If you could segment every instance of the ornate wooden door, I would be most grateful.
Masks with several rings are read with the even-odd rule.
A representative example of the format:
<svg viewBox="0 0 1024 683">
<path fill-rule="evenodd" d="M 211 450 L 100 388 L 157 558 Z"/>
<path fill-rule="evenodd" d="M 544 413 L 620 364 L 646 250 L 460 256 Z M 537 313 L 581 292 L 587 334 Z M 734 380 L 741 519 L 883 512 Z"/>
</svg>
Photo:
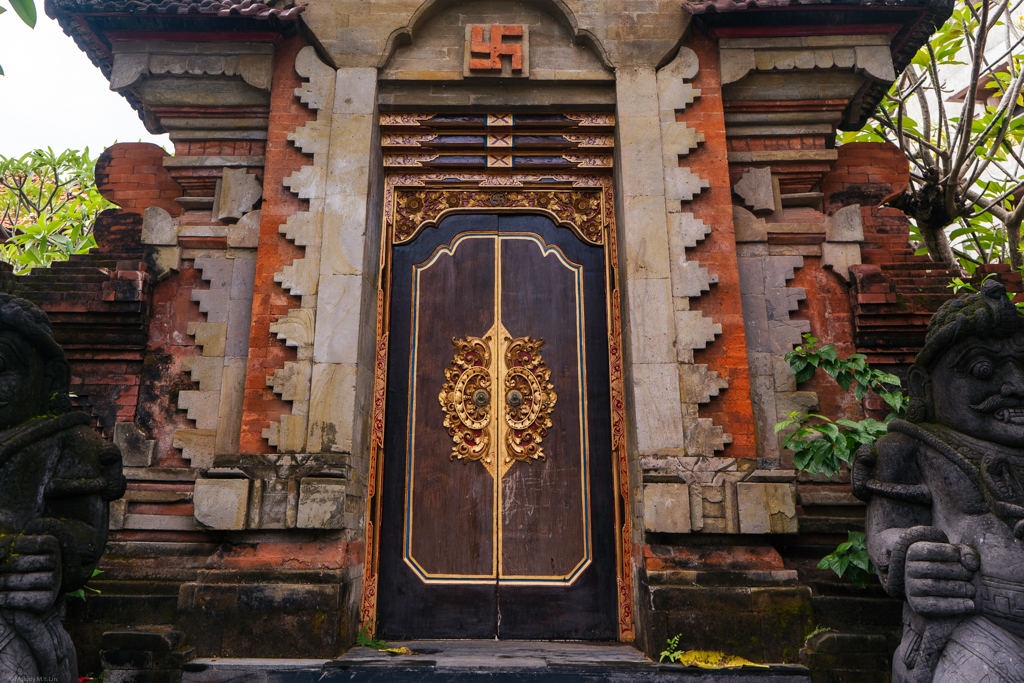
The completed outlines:
<svg viewBox="0 0 1024 683">
<path fill-rule="evenodd" d="M 513 638 L 614 639 L 618 636 L 604 252 L 542 215 L 454 215 L 392 251 L 390 333 L 378 596 L 379 633 L 387 638 Z"/>
</svg>

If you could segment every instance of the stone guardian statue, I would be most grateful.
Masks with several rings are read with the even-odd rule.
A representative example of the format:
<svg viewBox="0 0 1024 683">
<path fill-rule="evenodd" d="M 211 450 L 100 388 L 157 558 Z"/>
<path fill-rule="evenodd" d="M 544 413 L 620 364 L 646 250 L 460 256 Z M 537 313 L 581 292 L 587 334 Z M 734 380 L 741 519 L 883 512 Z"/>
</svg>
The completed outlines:
<svg viewBox="0 0 1024 683">
<path fill-rule="evenodd" d="M 47 315 L 29 301 L 0 292 L 0 681 L 38 681 L 73 683 L 79 679 L 75 649 L 60 621 L 66 593 L 82 588 L 93 573 L 107 542 L 109 502 L 123 496 L 126 487 L 119 448 L 106 444 L 89 426 L 89 415 L 70 411 L 70 367 L 61 347 L 55 342 Z"/>
<path fill-rule="evenodd" d="M 853 492 L 868 503 L 866 526 L 868 552 L 889 595 L 905 599 L 903 638 L 893 660 L 893 683 L 1024 683 L 1024 315 L 1011 303 L 1002 284 L 987 280 L 979 292 L 944 303 L 932 318 L 923 348 L 909 372 L 910 404 L 906 420 L 891 420 L 887 435 L 857 453 L 853 470 Z"/>
</svg>

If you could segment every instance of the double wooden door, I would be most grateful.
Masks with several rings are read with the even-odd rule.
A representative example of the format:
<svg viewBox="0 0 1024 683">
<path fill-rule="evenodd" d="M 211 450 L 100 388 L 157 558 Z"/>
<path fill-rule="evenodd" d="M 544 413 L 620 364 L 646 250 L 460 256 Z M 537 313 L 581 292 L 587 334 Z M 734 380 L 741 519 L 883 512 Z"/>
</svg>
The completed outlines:
<svg viewBox="0 0 1024 683">
<path fill-rule="evenodd" d="M 613 639 L 618 636 L 604 252 L 542 215 L 453 215 L 392 252 L 389 356 L 378 597 L 379 633 L 386 638 L 495 638 Z"/>
</svg>

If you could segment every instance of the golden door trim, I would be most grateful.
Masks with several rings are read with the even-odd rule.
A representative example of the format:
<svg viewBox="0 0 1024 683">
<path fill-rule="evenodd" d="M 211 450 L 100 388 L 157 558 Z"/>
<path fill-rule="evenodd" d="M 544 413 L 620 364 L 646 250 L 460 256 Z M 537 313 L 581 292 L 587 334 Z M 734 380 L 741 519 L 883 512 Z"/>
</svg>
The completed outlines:
<svg viewBox="0 0 1024 683">
<path fill-rule="evenodd" d="M 383 230 L 380 255 L 380 275 L 377 298 L 376 359 L 366 512 L 366 540 L 360 625 L 371 635 L 375 632 L 378 576 L 386 385 L 391 284 L 390 259 L 392 246 L 406 242 L 448 215 L 459 213 L 537 213 L 552 217 L 559 226 L 570 228 L 585 242 L 603 245 L 605 260 L 612 446 L 615 469 L 612 476 L 619 495 L 614 511 L 616 542 L 616 569 L 618 592 L 618 628 L 620 642 L 635 640 L 632 579 L 632 544 L 629 516 L 630 505 L 625 420 L 618 258 L 611 175 L 579 174 L 445 172 L 388 174 L 385 179 Z M 550 198 L 560 199 L 553 207 Z"/>
</svg>

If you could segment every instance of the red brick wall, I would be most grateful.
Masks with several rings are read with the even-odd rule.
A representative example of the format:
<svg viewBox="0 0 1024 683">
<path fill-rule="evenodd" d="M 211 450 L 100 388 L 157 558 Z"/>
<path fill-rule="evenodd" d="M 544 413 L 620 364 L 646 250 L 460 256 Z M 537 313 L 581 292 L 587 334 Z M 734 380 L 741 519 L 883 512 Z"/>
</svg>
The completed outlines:
<svg viewBox="0 0 1024 683">
<path fill-rule="evenodd" d="M 289 310 L 300 307 L 301 299 L 288 295 L 274 279 L 274 274 L 303 254 L 303 249 L 288 241 L 278 230 L 289 217 L 308 208 L 308 202 L 300 199 L 283 185 L 284 179 L 312 161 L 287 140 L 287 135 L 297 127 L 315 118 L 315 114 L 302 104 L 293 91 L 304 82 L 294 71 L 295 55 L 307 44 L 299 37 L 295 37 L 280 45 L 275 56 L 271 106 L 263 184 L 263 199 L 255 281 L 240 447 L 240 453 L 271 453 L 276 451 L 262 437 L 262 430 L 282 415 L 290 413 L 290 403 L 281 400 L 266 384 L 266 378 L 287 361 L 295 359 L 295 351 L 269 332 L 269 326 Z"/>
<path fill-rule="evenodd" d="M 186 412 L 177 408 L 178 395 L 181 390 L 198 390 L 198 385 L 192 382 L 190 375 L 181 370 L 183 357 L 201 355 L 201 350 L 185 332 L 189 322 L 205 322 L 206 316 L 200 312 L 199 304 L 191 300 L 193 289 L 209 289 L 209 282 L 201 280 L 201 272 L 195 269 L 193 260 L 182 260 L 179 269 L 154 287 L 152 310 L 153 316 L 149 328 L 137 422 L 147 432 L 148 438 L 156 440 L 153 464 L 164 467 L 189 467 L 189 462 L 181 458 L 181 450 L 172 447 L 174 431 L 178 429 L 195 429 L 195 423 L 187 418 Z"/>
<path fill-rule="evenodd" d="M 183 189 L 169 174 L 162 164 L 163 157 L 171 156 L 156 144 L 140 143 L 118 143 L 106 149 L 97 160 L 95 171 L 96 185 L 101 195 L 126 211 L 141 212 L 152 205 L 162 208 L 173 216 L 177 216 L 182 209 L 173 199 L 183 195 Z"/>
<path fill-rule="evenodd" d="M 695 36 L 686 44 L 697 53 L 701 69 L 692 85 L 701 90 L 701 97 L 676 118 L 704 134 L 705 142 L 683 159 L 681 163 L 711 182 L 709 187 L 682 208 L 712 227 L 712 233 L 694 249 L 688 250 L 687 259 L 697 261 L 711 273 L 718 275 L 718 284 L 712 285 L 710 292 L 690 301 L 692 310 L 700 310 L 722 326 L 722 334 L 704 350 L 695 351 L 695 363 L 704 364 L 730 382 L 728 388 L 699 408 L 700 417 L 711 419 L 734 438 L 722 454 L 735 457 L 756 457 L 754 422 L 750 397 L 750 383 L 732 215 L 732 204 L 717 44 L 705 36 Z"/>
</svg>

